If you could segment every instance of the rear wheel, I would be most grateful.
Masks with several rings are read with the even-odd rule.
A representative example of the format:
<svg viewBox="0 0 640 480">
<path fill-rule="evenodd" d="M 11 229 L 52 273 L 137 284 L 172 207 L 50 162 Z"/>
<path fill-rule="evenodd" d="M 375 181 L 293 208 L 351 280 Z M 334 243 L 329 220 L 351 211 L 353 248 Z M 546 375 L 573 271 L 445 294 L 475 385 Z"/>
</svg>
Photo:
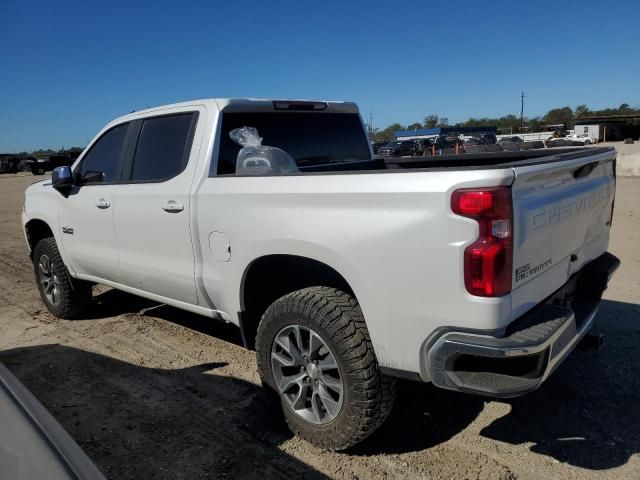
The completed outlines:
<svg viewBox="0 0 640 480">
<path fill-rule="evenodd" d="M 395 395 L 395 380 L 380 372 L 365 323 L 357 302 L 353 296 L 335 289 L 326 287 L 310 287 L 281 297 L 268 308 L 259 325 L 256 343 L 259 371 L 264 386 L 279 396 L 286 421 L 294 433 L 319 446 L 336 450 L 345 449 L 362 441 L 382 424 L 390 412 Z"/>
<path fill-rule="evenodd" d="M 56 317 L 68 319 L 75 316 L 90 303 L 92 296 L 92 285 L 88 282 L 72 279 L 60 255 L 54 238 L 46 238 L 39 241 L 35 247 L 33 255 L 34 269 L 38 287 L 41 297 L 47 308 Z"/>
</svg>

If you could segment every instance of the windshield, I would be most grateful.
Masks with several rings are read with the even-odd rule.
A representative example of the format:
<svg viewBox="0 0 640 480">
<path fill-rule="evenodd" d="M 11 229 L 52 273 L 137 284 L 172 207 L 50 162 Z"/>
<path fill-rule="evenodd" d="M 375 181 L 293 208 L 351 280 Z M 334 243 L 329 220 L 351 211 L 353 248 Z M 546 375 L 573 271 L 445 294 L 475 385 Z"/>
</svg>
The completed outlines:
<svg viewBox="0 0 640 480">
<path fill-rule="evenodd" d="M 236 170 L 236 162 L 241 146 L 230 138 L 229 133 L 236 128 L 247 127 L 254 127 L 262 138 L 262 145 L 279 148 L 292 157 L 302 171 L 307 166 L 371 159 L 369 144 L 358 114 L 293 112 L 236 112 L 232 113 L 223 113 L 218 162 L 218 174 L 233 174 Z"/>
</svg>

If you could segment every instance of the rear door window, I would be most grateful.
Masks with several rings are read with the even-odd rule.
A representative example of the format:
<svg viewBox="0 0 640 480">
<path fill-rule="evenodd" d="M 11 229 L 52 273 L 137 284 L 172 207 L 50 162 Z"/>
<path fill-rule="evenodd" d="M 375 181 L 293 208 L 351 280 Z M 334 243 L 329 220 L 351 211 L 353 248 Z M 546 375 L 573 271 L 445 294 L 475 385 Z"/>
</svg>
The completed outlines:
<svg viewBox="0 0 640 480">
<path fill-rule="evenodd" d="M 191 148 L 197 115 L 195 112 L 186 113 L 143 119 L 134 155 L 130 181 L 135 182 L 157 182 L 167 180 L 177 175 L 183 171 L 187 164 Z"/>
</svg>

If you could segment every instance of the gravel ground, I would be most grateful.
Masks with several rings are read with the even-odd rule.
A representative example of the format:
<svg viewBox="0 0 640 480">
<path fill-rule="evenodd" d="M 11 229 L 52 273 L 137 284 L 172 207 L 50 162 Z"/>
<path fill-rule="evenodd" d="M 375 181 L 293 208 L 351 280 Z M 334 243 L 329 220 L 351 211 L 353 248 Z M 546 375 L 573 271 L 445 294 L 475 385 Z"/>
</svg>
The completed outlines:
<svg viewBox="0 0 640 480">
<path fill-rule="evenodd" d="M 640 178 L 619 178 L 611 250 L 624 261 L 611 283 L 598 316 L 597 330 L 605 335 L 605 344 L 598 350 L 577 349 L 538 391 L 511 401 L 494 401 L 437 390 L 427 385 L 401 383 L 397 406 L 385 426 L 364 444 L 347 453 L 328 453 L 290 435 L 276 412 L 268 407 L 259 387 L 254 354 L 242 348 L 236 328 L 102 287 L 95 290 L 93 305 L 80 320 L 68 321 L 53 318 L 40 303 L 19 223 L 24 188 L 39 178 L 26 174 L 0 176 L 0 358 L 60 422 L 109 478 L 363 478 L 446 478 L 503 479 L 577 478 L 640 479 L 640 277 Z"/>
</svg>

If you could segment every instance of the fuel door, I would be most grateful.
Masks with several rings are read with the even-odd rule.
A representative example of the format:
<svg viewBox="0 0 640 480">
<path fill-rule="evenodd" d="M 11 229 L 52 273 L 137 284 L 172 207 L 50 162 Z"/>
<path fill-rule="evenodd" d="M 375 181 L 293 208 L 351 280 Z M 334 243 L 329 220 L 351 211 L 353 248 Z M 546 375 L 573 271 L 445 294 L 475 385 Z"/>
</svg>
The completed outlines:
<svg viewBox="0 0 640 480">
<path fill-rule="evenodd" d="M 223 262 L 229 262 L 231 255 L 231 250 L 229 238 L 225 233 L 221 232 L 213 231 L 209 236 L 209 246 L 213 256 L 217 260 Z"/>
</svg>

